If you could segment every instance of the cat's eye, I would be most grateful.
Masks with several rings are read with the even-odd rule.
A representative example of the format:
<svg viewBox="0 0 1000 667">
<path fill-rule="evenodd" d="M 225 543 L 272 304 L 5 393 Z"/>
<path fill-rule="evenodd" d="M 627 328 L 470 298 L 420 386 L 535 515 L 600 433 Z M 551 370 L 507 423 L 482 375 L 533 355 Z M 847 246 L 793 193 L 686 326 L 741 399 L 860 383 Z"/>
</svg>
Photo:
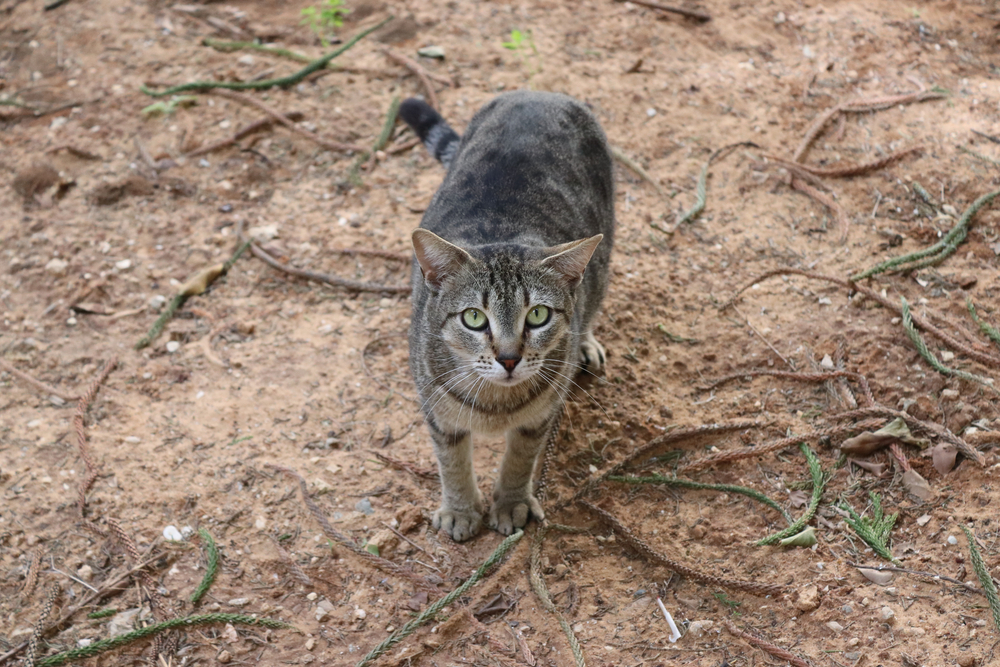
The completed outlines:
<svg viewBox="0 0 1000 667">
<path fill-rule="evenodd" d="M 473 330 L 483 330 L 488 324 L 488 320 L 485 314 L 481 310 L 474 308 L 468 308 L 462 312 L 462 320 L 465 326 Z"/>
<path fill-rule="evenodd" d="M 550 310 L 548 307 L 541 305 L 536 305 L 530 309 L 526 317 L 526 323 L 532 327 L 539 327 L 544 325 L 549 321 L 551 314 Z"/>
</svg>

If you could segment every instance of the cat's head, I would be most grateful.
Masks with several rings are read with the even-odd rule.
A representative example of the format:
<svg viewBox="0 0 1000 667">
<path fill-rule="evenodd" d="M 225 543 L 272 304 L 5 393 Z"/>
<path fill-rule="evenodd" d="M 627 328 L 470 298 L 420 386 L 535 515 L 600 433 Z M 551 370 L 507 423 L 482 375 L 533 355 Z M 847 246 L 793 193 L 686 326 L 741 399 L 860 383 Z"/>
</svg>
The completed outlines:
<svg viewBox="0 0 1000 667">
<path fill-rule="evenodd" d="M 604 236 L 600 235 L 543 249 L 505 244 L 476 247 L 474 255 L 424 229 L 416 229 L 412 237 L 415 254 L 430 294 L 424 314 L 429 331 L 443 344 L 457 368 L 464 368 L 495 385 L 511 387 L 539 375 L 544 380 L 553 381 L 553 360 L 576 359 L 567 353 L 576 291 L 592 255 Z M 556 366 L 561 374 L 574 374 L 576 369 Z"/>
</svg>

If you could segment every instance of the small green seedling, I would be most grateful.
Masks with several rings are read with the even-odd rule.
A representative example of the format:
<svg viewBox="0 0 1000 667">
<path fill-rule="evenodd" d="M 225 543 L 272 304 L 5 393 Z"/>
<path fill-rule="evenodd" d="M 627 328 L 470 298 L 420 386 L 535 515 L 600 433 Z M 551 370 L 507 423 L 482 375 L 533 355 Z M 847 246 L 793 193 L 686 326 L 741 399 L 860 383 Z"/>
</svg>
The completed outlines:
<svg viewBox="0 0 1000 667">
<path fill-rule="evenodd" d="M 330 46 L 327 36 L 328 32 L 343 25 L 344 18 L 350 11 L 344 5 L 343 0 L 325 0 L 321 5 L 306 7 L 301 10 L 302 19 L 301 24 L 306 25 L 319 37 L 324 47 Z"/>
<path fill-rule="evenodd" d="M 166 101 L 157 102 L 142 109 L 141 112 L 144 116 L 149 117 L 160 115 L 170 115 L 179 107 L 194 106 L 197 102 L 197 96 L 173 96 L 170 100 Z"/>
<path fill-rule="evenodd" d="M 529 79 L 542 71 L 541 56 L 535 44 L 531 30 L 522 31 L 518 29 L 513 29 L 510 34 L 510 40 L 501 43 L 503 47 L 518 54 L 523 64 L 527 64 L 529 56 L 534 59 L 534 70 L 529 73 Z M 530 48 L 530 55 L 528 52 Z"/>
</svg>

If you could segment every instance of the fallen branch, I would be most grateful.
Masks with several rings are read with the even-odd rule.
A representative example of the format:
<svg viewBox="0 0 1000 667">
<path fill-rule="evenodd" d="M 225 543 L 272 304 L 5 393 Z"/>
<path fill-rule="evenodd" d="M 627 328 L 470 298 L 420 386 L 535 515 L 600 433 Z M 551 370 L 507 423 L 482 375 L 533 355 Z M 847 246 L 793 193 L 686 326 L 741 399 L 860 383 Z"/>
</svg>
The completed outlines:
<svg viewBox="0 0 1000 667">
<path fill-rule="evenodd" d="M 326 274 L 295 268 L 278 261 L 253 241 L 244 241 L 243 232 L 243 221 L 238 221 L 237 226 L 237 234 L 242 242 L 249 243 L 252 254 L 260 259 L 276 270 L 301 278 L 345 288 L 351 290 L 366 292 L 408 293 L 412 290 L 410 285 L 382 285 L 375 283 L 354 280 L 330 274 Z"/>
<path fill-rule="evenodd" d="M 650 0 L 631 0 L 632 4 L 634 4 L 661 11 L 676 14 L 702 22 L 706 22 L 711 20 L 711 16 L 704 12 L 696 10 L 691 10 L 679 7 L 664 4 Z M 630 0 L 614 0 L 617 2 L 626 2 Z"/>
<path fill-rule="evenodd" d="M 305 129 L 286 116 L 271 109 L 261 102 L 250 96 L 226 90 L 206 90 L 201 92 L 231 99 L 256 108 L 267 114 L 279 123 L 296 133 L 309 139 L 320 146 L 332 151 L 364 151 L 363 146 L 330 140 Z"/>
<path fill-rule="evenodd" d="M 235 134 L 228 138 L 206 145 L 200 147 L 184 154 L 187 157 L 196 157 L 217 151 L 235 144 L 244 138 L 258 132 L 271 128 L 276 121 L 276 119 L 270 116 L 254 122 L 238 130 Z M 297 122 L 303 118 L 303 114 L 299 112 L 291 112 L 282 116 L 291 122 Z"/>
<path fill-rule="evenodd" d="M 167 88 L 161 91 L 155 91 L 143 84 L 139 89 L 144 93 L 153 97 L 161 97 L 188 91 L 201 92 L 219 88 L 234 90 L 261 90 L 273 87 L 287 87 L 297 84 L 310 74 L 326 67 L 330 61 L 348 50 L 366 36 L 390 22 L 394 18 L 390 16 L 376 25 L 361 32 L 349 40 L 336 50 L 311 62 L 305 67 L 297 72 L 285 77 L 276 78 L 259 81 L 240 82 L 205 81 L 188 83 Z"/>
<path fill-rule="evenodd" d="M 773 656 L 783 661 L 787 662 L 794 667 L 811 667 L 809 662 L 784 649 L 768 641 L 754 635 L 748 630 L 740 630 L 733 621 L 727 619 L 723 622 L 727 629 L 734 637 L 743 639 L 753 646 L 761 649 Z"/>
<path fill-rule="evenodd" d="M 902 324 L 907 335 L 922 358 L 933 368 L 941 374 L 952 376 L 979 384 L 987 388 L 996 394 L 1000 395 L 1000 391 L 994 386 L 993 380 L 988 378 L 945 366 L 935 355 L 930 352 L 926 344 L 914 327 L 912 315 L 908 303 L 905 298 L 901 298 Z"/>
<path fill-rule="evenodd" d="M 0 357 L 0 369 L 1 369 L 24 381 L 45 393 L 55 396 L 60 399 L 67 402 L 72 402 L 78 400 L 79 396 L 69 394 L 40 381 L 29 375 L 17 369 Z"/>
<path fill-rule="evenodd" d="M 515 533 L 504 539 L 491 555 L 463 584 L 425 609 L 419 616 L 395 632 L 374 648 L 358 663 L 357 667 L 365 667 L 371 664 L 384 653 L 429 620 L 435 617 L 442 609 L 463 595 L 489 571 L 502 560 L 506 554 L 521 538 L 524 533 L 519 528 Z"/>
<path fill-rule="evenodd" d="M 973 216 L 983 207 L 1000 194 L 1000 190 L 996 190 L 980 197 L 968 207 L 954 227 L 937 243 L 927 248 L 882 262 L 866 270 L 851 277 L 851 281 L 858 281 L 890 270 L 894 273 L 914 270 L 938 264 L 956 251 L 958 246 L 965 240 Z"/>
<path fill-rule="evenodd" d="M 785 591 L 785 587 L 780 585 L 725 579 L 701 572 L 675 561 L 656 551 L 621 523 L 610 513 L 586 501 L 580 500 L 579 504 L 590 511 L 611 528 L 618 538 L 625 544 L 647 560 L 665 567 L 693 581 L 708 585 L 721 587 L 726 589 L 745 592 L 762 597 L 767 596 L 777 596 Z"/>
</svg>

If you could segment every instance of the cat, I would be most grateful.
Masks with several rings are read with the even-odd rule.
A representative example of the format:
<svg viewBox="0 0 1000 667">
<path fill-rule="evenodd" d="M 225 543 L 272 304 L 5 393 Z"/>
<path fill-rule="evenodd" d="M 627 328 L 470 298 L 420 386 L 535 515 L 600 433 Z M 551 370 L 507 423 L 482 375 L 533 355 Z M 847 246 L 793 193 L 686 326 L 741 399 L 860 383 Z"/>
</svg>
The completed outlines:
<svg viewBox="0 0 1000 667">
<path fill-rule="evenodd" d="M 506 434 L 506 445 L 489 512 L 489 526 L 506 536 L 526 525 L 529 518 L 544 519 L 544 512 L 533 494 L 532 479 L 536 461 L 561 413 L 577 371 L 602 372 L 606 352 L 592 334 L 592 324 L 606 292 L 615 225 L 612 162 L 605 134 L 594 116 L 582 103 L 562 94 L 522 91 L 503 94 L 481 107 L 461 138 L 431 106 L 416 97 L 403 102 L 398 113 L 448 171 L 412 237 L 414 260 L 409 362 L 439 465 L 443 502 L 433 516 L 433 525 L 460 543 L 479 533 L 485 508 L 472 463 L 473 435 Z"/>
</svg>

